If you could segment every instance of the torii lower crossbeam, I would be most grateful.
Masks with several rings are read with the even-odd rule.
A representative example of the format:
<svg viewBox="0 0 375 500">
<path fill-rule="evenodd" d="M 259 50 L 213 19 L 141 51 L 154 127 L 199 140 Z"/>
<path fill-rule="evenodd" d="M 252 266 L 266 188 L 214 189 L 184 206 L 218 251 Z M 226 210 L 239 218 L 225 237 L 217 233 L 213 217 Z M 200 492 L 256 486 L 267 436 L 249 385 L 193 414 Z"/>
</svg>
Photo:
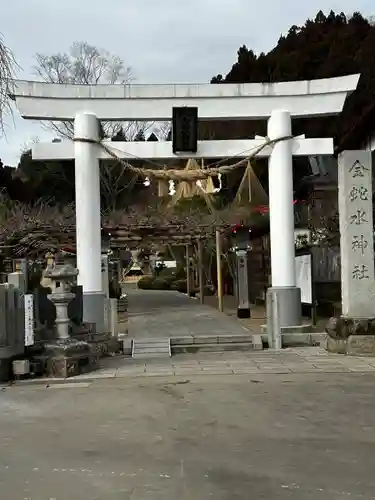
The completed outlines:
<svg viewBox="0 0 375 500">
<path fill-rule="evenodd" d="M 198 141 L 198 153 L 178 154 L 173 153 L 171 142 L 121 142 L 103 141 L 103 144 L 112 150 L 118 158 L 130 161 L 136 159 L 166 160 L 196 158 L 208 158 L 212 159 L 225 158 L 247 158 L 252 151 L 264 144 L 264 139 L 254 139 L 252 140 L 232 140 L 210 141 Z M 66 140 L 59 143 L 37 143 L 33 145 L 32 152 L 33 159 L 45 161 L 50 160 L 66 160 L 75 158 L 74 142 Z M 315 138 L 307 139 L 295 138 L 292 142 L 292 156 L 304 156 L 327 155 L 333 154 L 333 140 L 329 138 Z M 97 148 L 97 156 L 99 160 L 113 159 L 103 148 Z M 257 157 L 270 157 L 274 146 L 267 146 L 258 153 Z"/>
</svg>

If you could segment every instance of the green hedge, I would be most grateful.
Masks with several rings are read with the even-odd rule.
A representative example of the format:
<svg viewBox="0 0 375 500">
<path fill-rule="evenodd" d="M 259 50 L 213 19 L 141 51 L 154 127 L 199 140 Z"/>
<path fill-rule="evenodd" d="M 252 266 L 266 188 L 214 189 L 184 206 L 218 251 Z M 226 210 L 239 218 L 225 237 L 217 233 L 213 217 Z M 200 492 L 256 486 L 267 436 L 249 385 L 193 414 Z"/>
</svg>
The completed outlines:
<svg viewBox="0 0 375 500">
<path fill-rule="evenodd" d="M 212 286 L 206 285 L 204 287 L 204 295 L 207 296 L 211 296 L 215 295 L 215 290 Z"/>
<path fill-rule="evenodd" d="M 181 293 L 187 293 L 187 283 L 186 279 L 175 280 L 171 285 L 171 289 L 174 290 L 175 290 Z"/>
<path fill-rule="evenodd" d="M 176 276 L 171 274 L 167 274 L 163 276 L 152 277 L 154 276 L 146 276 L 142 278 L 138 281 L 138 288 L 145 290 L 172 290 L 177 291 L 181 293 L 187 293 L 187 279 L 176 279 Z M 215 292 L 213 288 L 207 285 L 204 288 L 204 295 L 207 296 L 214 295 Z M 199 293 L 199 289 L 195 289 L 191 291 L 191 295 L 194 296 Z"/>
<path fill-rule="evenodd" d="M 149 290 L 153 289 L 153 285 L 154 279 L 152 276 L 144 276 L 146 277 L 142 277 L 138 282 L 137 285 L 139 289 L 148 290 Z"/>
<path fill-rule="evenodd" d="M 145 276 L 139 280 L 137 285 L 139 289 L 148 290 L 169 290 L 170 288 L 170 282 L 166 279 L 159 277 Z"/>
<path fill-rule="evenodd" d="M 154 279 L 152 288 L 155 290 L 169 290 L 170 288 L 170 283 L 166 279 L 159 277 L 155 278 Z"/>
</svg>

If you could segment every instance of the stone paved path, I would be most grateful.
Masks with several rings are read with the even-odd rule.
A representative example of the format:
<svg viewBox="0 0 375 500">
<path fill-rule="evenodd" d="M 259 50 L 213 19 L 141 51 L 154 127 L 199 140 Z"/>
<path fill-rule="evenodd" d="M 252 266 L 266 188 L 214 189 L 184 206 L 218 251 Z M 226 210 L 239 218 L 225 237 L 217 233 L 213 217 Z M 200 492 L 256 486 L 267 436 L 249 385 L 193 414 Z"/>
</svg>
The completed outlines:
<svg viewBox="0 0 375 500">
<path fill-rule="evenodd" d="M 230 377 L 249 374 L 253 377 L 262 377 L 266 375 L 318 374 L 351 373 L 375 373 L 375 358 L 351 357 L 327 353 L 324 349 L 317 347 L 308 347 L 304 348 L 290 348 L 279 351 L 268 350 L 264 351 L 232 352 L 188 354 L 176 355 L 166 359 L 144 360 L 136 360 L 122 356 L 102 359 L 102 368 L 96 371 L 65 380 L 67 384 L 79 381 L 92 381 L 104 379 L 129 379 L 141 377 L 167 377 L 173 380 L 177 381 L 184 377 L 189 377 L 211 375 L 226 375 Z M 46 384 L 46 379 L 40 380 L 20 382 L 27 384 Z M 49 383 L 62 383 L 61 379 L 49 379 Z"/>
<path fill-rule="evenodd" d="M 157 291 L 139 290 L 135 288 L 127 289 L 129 305 L 129 321 L 128 325 L 130 337 L 148 337 L 152 338 L 165 337 L 212 335 L 242 335 L 251 331 L 239 323 L 236 318 L 231 318 L 209 306 L 201 305 L 199 301 L 177 292 L 169 291 Z"/>
<path fill-rule="evenodd" d="M 286 349 L 280 352 L 268 350 L 260 352 L 238 353 L 227 352 L 177 355 L 167 360 L 155 360 L 148 362 L 138 362 L 125 358 L 106 360 L 104 367 L 95 373 L 74 377 L 80 379 L 127 377 L 171 376 L 173 377 L 201 375 L 227 375 L 250 374 L 254 375 L 304 373 L 360 373 L 375 372 L 375 358 L 351 357 L 326 353 L 322 348 L 309 347 L 305 348 Z"/>
</svg>

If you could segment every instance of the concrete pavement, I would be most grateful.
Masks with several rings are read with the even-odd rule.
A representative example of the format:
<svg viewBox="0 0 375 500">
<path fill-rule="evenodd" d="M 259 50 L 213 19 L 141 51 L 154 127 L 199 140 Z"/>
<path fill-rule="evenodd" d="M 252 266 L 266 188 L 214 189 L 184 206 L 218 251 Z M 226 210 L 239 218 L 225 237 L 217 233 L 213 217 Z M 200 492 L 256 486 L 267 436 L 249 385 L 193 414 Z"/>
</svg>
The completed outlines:
<svg viewBox="0 0 375 500">
<path fill-rule="evenodd" d="M 46 386 L 15 386 L 0 391 L 0 498 L 12 500 L 177 500 L 238 500 L 248 499 L 287 500 L 369 500 L 375 498 L 375 477 L 373 471 L 373 452 L 375 445 L 375 424 L 374 373 L 326 373 L 322 370 L 310 373 L 222 375 L 203 374 L 193 377 L 181 376 L 175 380 L 168 376 L 98 380 L 93 383 L 80 382 Z"/>
<path fill-rule="evenodd" d="M 265 499 L 270 500 L 375 500 L 375 477 L 373 471 L 375 439 L 375 399 L 373 395 L 375 380 L 375 359 L 333 355 L 317 347 L 277 350 L 262 351 L 183 354 L 166 359 L 142 362 L 121 356 L 104 359 L 100 370 L 66 380 L 41 380 L 0 387 L 0 499 L 19 500 L 206 500 L 210 498 L 221 500 Z M 133 318 L 139 335 L 153 334 L 161 327 L 193 330 L 197 326 L 195 315 L 202 313 L 205 327 L 221 325 L 222 315 L 212 317 L 195 301 L 170 295 L 172 307 L 157 295 L 153 295 L 147 314 L 141 299 L 130 305 L 130 325 Z M 228 330 L 233 323 L 223 323 Z"/>
</svg>

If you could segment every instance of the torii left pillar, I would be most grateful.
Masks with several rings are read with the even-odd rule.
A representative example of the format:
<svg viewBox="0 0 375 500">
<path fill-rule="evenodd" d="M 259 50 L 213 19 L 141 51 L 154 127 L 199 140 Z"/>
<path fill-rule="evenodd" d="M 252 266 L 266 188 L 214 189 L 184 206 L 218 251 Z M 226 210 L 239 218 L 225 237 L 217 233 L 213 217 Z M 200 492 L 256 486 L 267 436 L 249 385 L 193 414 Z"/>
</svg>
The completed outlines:
<svg viewBox="0 0 375 500">
<path fill-rule="evenodd" d="M 86 139 L 93 141 L 99 141 L 99 122 L 95 114 L 83 112 L 76 115 L 74 124 L 75 138 L 75 189 L 76 211 L 76 239 L 78 278 L 78 283 L 83 289 L 83 322 L 96 323 L 96 331 L 101 334 L 104 330 L 104 292 L 102 288 L 101 263 L 101 220 L 100 197 L 100 179 L 98 145 L 93 142 L 85 142 L 78 139 Z"/>
</svg>

